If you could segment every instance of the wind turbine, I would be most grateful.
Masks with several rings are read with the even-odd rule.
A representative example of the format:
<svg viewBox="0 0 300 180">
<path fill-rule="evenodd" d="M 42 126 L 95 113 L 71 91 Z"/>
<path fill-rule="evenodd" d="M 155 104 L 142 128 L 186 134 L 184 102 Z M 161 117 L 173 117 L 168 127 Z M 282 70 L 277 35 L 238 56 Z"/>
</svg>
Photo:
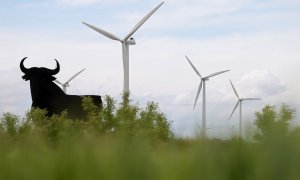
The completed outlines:
<svg viewBox="0 0 300 180">
<path fill-rule="evenodd" d="M 69 83 L 71 80 L 72 80 L 82 72 L 86 69 L 85 68 L 75 74 L 71 77 L 68 79 L 70 80 L 68 80 L 64 83 L 59 82 L 61 81 L 55 80 L 56 84 L 57 83 L 61 85 L 62 85 L 63 90 L 66 94 L 66 88 L 70 86 Z"/>
<path fill-rule="evenodd" d="M 195 109 L 196 104 L 201 90 L 203 85 L 203 97 L 202 114 L 202 131 L 204 138 L 206 135 L 206 102 L 206 81 L 210 80 L 208 79 L 210 78 L 217 75 L 230 71 L 230 70 L 221 71 L 219 72 L 213 73 L 207 76 L 203 77 L 201 75 L 192 63 L 187 56 L 185 56 L 188 61 L 196 73 L 200 78 L 200 85 L 199 85 L 196 97 L 194 104 L 194 108 L 192 109 Z"/>
<path fill-rule="evenodd" d="M 124 73 L 124 82 L 123 91 L 125 92 L 129 92 L 129 45 L 135 45 L 136 43 L 133 37 L 131 37 L 138 29 L 138 28 L 142 26 L 153 13 L 165 2 L 162 2 L 150 12 L 134 26 L 130 32 L 122 39 L 118 37 L 113 34 L 94 26 L 87 23 L 83 22 L 82 23 L 101 34 L 113 40 L 115 40 L 121 42 L 122 46 L 123 65 Z"/>
<path fill-rule="evenodd" d="M 231 85 L 234 91 L 234 92 L 238 99 L 237 103 L 234 108 L 229 118 L 230 119 L 237 108 L 238 106 L 240 107 L 239 110 L 240 111 L 239 114 L 239 137 L 242 137 L 242 103 L 243 101 L 252 100 L 261 100 L 261 98 L 240 98 L 231 80 L 230 81 Z"/>
</svg>

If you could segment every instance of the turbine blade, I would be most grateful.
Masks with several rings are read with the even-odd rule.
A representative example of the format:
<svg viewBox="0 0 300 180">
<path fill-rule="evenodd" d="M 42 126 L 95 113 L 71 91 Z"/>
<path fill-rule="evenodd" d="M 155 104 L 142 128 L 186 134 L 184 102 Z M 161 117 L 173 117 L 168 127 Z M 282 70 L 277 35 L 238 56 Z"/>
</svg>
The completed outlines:
<svg viewBox="0 0 300 180">
<path fill-rule="evenodd" d="M 238 98 L 239 100 L 240 98 L 234 86 L 233 85 L 232 81 L 230 80 L 231 85 L 234 91 L 234 92 Z"/>
<path fill-rule="evenodd" d="M 188 61 L 196 73 L 201 79 L 202 77 L 201 75 L 196 68 L 192 63 L 187 56 L 185 56 Z"/>
<path fill-rule="evenodd" d="M 199 85 L 196 97 L 194 104 L 193 110 L 194 109 L 195 109 L 196 104 L 200 93 L 201 92 L 202 84 L 202 80 L 201 80 Z"/>
<path fill-rule="evenodd" d="M 150 12 L 142 19 L 138 22 L 128 34 L 124 39 L 124 41 L 125 41 L 131 37 L 137 30 L 140 26 L 142 26 L 153 13 L 165 2 L 163 2 L 161 3 L 155 8 Z"/>
<path fill-rule="evenodd" d="M 61 81 L 55 80 L 54 79 L 55 82 L 61 85 L 63 85 L 63 83 L 59 82 Z"/>
<path fill-rule="evenodd" d="M 223 73 L 230 71 L 231 70 L 224 70 L 226 71 L 222 71 L 214 73 L 213 73 L 205 77 L 205 78 L 209 78 Z"/>
<path fill-rule="evenodd" d="M 74 75 L 67 81 L 66 81 L 65 85 L 66 84 L 68 83 L 81 73 L 85 70 L 85 68 L 83 69 L 82 70 L 78 72 Z"/>
<path fill-rule="evenodd" d="M 233 114 L 237 108 L 240 102 L 241 101 L 238 101 L 233 110 L 229 118 L 229 120 L 230 120 Z"/>
<path fill-rule="evenodd" d="M 243 98 L 243 100 L 263 100 L 260 98 Z"/>
<path fill-rule="evenodd" d="M 196 126 L 200 129 L 201 129 L 200 125 L 196 122 L 195 121 Z"/>
<path fill-rule="evenodd" d="M 92 29 L 105 36 L 113 40 L 121 41 L 122 40 L 118 37 L 106 31 L 94 26 L 84 22 L 81 22 Z"/>
</svg>

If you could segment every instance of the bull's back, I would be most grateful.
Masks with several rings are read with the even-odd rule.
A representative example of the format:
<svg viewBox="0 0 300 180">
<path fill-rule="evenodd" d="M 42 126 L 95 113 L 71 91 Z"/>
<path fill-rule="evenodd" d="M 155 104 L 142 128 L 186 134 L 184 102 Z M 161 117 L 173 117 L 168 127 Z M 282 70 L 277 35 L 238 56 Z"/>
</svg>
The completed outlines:
<svg viewBox="0 0 300 180">
<path fill-rule="evenodd" d="M 94 104 L 98 106 L 98 107 L 102 107 L 102 101 L 101 96 L 91 95 L 82 96 L 72 95 L 67 95 L 66 98 L 66 108 L 68 112 L 70 118 L 74 118 L 85 119 L 87 115 L 87 113 L 83 110 L 82 101 L 84 97 L 88 97 L 87 96 L 92 98 Z"/>
<path fill-rule="evenodd" d="M 47 109 L 49 115 L 57 114 L 61 114 L 63 111 L 67 110 L 69 118 L 76 119 L 86 119 L 87 115 L 83 108 L 82 103 L 83 98 L 87 96 L 91 97 L 93 101 L 93 103 L 99 107 L 102 107 L 102 101 L 101 96 L 93 95 L 80 96 L 76 95 L 59 95 L 57 96 L 50 96 L 48 97 L 44 100 L 40 102 L 33 102 L 32 107 L 37 107 L 41 109 Z"/>
<path fill-rule="evenodd" d="M 95 95 L 86 95 L 82 97 L 90 97 L 95 105 L 100 106 L 98 107 L 102 107 L 102 100 L 101 96 Z"/>
</svg>

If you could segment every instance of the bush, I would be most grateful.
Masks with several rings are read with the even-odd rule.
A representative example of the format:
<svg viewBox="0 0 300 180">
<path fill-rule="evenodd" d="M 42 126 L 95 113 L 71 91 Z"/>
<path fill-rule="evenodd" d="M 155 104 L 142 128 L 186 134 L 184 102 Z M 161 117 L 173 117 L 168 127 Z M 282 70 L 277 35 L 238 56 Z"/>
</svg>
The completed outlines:
<svg viewBox="0 0 300 180">
<path fill-rule="evenodd" d="M 257 140 L 263 140 L 274 139 L 283 138 L 289 136 L 291 131 L 290 130 L 290 123 L 294 116 L 295 111 L 296 110 L 285 104 L 282 104 L 280 108 L 279 112 L 276 112 L 276 107 L 274 106 L 266 105 L 262 110 L 262 112 L 257 112 L 256 115 L 255 126 L 256 124 L 257 129 L 255 133 L 254 138 Z"/>
<path fill-rule="evenodd" d="M 142 108 L 137 105 L 133 104 L 129 97 L 129 93 L 124 93 L 122 97 L 122 101 L 119 105 L 119 108 L 115 106 L 116 101 L 109 96 L 105 96 L 104 100 L 104 104 L 102 108 L 97 108 L 97 106 L 93 105 L 92 100 L 88 97 L 83 98 L 83 105 L 85 110 L 88 114 L 88 124 L 93 126 L 94 129 L 102 134 L 115 134 L 123 136 L 134 137 L 146 137 L 151 139 L 162 140 L 167 140 L 174 136 L 173 135 L 170 129 L 171 124 L 167 119 L 165 115 L 160 111 L 157 103 L 152 102 L 148 102 L 146 107 Z"/>
<path fill-rule="evenodd" d="M 4 113 L 3 117 L 1 119 L 0 132 L 5 132 L 9 135 L 11 136 L 15 136 L 17 133 L 17 128 L 18 130 L 17 124 L 19 120 L 18 116 L 14 115 L 10 113 Z"/>
<path fill-rule="evenodd" d="M 87 97 L 83 98 L 82 104 L 84 109 L 87 113 L 87 118 L 82 120 L 77 120 L 69 119 L 67 111 L 62 112 L 60 115 L 54 115 L 48 118 L 46 110 L 36 109 L 32 108 L 23 119 L 10 113 L 5 113 L 1 119 L 0 128 L 0 134 L 12 137 L 25 136 L 39 136 L 48 140 L 49 142 L 54 143 L 66 138 L 85 136 L 114 136 L 124 138 L 143 138 L 153 140 L 159 140 L 166 141 L 173 137 L 173 135 L 170 129 L 170 123 L 165 116 L 159 109 L 158 104 L 150 101 L 144 109 L 136 105 L 129 99 L 129 94 L 127 93 L 123 95 L 122 100 L 118 107 L 116 105 L 116 101 L 109 96 L 104 96 L 104 103 L 103 107 L 99 107 L 93 104 L 92 98 Z"/>
</svg>

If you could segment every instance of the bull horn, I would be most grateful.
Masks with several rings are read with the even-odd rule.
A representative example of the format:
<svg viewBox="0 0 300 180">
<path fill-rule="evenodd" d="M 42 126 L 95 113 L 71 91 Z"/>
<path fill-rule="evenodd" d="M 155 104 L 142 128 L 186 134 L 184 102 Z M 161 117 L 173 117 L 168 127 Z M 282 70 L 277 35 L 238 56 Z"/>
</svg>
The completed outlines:
<svg viewBox="0 0 300 180">
<path fill-rule="evenodd" d="M 28 73 L 28 69 L 24 66 L 24 60 L 28 57 L 24 57 L 21 61 L 20 64 L 20 68 L 22 72 L 26 74 L 27 71 Z"/>
<path fill-rule="evenodd" d="M 59 63 L 55 58 L 56 64 L 56 68 L 52 70 L 51 71 L 51 75 L 55 75 L 56 74 L 60 71 L 60 67 Z"/>
</svg>

